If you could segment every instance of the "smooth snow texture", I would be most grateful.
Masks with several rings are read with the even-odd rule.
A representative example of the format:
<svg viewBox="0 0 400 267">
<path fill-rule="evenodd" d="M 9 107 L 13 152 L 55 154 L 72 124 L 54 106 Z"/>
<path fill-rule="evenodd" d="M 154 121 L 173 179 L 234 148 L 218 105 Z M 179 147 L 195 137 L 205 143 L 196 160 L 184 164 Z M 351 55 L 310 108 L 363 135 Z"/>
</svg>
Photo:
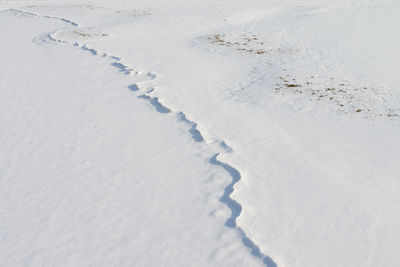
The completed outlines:
<svg viewBox="0 0 400 267">
<path fill-rule="evenodd" d="M 38 266 L 41 259 L 71 259 L 71 263 L 148 266 L 258 266 L 397 266 L 396 254 L 400 244 L 398 211 L 400 200 L 400 141 L 400 76 L 399 1 L 234 1 L 156 1 L 76 3 L 69 1 L 4 3 L 3 7 L 16 9 L 2 12 L 2 62 L 11 62 L 1 65 L 4 84 L 1 121 L 6 129 L 1 138 L 7 148 L 1 156 L 7 189 L 15 193 L 2 193 L 2 215 L 30 225 L 35 221 L 29 212 L 37 213 L 43 227 L 52 226 L 54 230 L 34 232 L 17 224 L 4 232 L 2 261 L 20 259 Z M 89 228 L 68 230 L 65 217 L 52 222 L 55 210 L 72 208 L 72 223 Z M 51 203 L 12 209 L 9 202 L 47 203 Z M 93 259 L 104 251 L 114 251 L 96 263 Z M 84 163 L 89 157 L 97 165 L 88 167 L 80 161 L 81 156 Z M 13 219 L 7 219 L 1 228 L 13 226 Z M 69 253 L 58 257 L 48 249 Z M 114 230 L 95 231 L 103 224 Z M 21 34 L 9 30 L 7 23 L 20 30 Z M 29 93 L 19 92 L 28 85 L 33 85 Z M 31 244 L 39 235 L 48 239 Z M 72 251 L 76 244 L 89 249 Z M 10 177 L 27 177 L 18 183 Z M 69 201 L 71 191 L 79 200 Z M 55 192 L 54 185 L 67 184 Z M 58 127 L 49 127 L 55 120 Z M 71 94 L 69 101 L 63 94 Z M 58 92 L 55 84 L 62 85 Z M 95 150 L 81 149 L 88 146 Z"/>
</svg>

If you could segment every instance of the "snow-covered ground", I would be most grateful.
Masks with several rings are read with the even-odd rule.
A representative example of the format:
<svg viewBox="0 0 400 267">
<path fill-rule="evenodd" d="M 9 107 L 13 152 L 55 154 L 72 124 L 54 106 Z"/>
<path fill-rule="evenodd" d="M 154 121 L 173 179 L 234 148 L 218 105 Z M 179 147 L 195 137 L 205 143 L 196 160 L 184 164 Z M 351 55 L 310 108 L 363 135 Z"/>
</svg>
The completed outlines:
<svg viewBox="0 0 400 267">
<path fill-rule="evenodd" d="M 146 1 L 16 1 L 0 0 L 0 146 L 0 266 L 346 266 L 397 266 L 397 252 L 400 247 L 400 140 L 400 2 L 395 0 L 369 1 L 344 0 L 258 1 L 221 0 L 217 1 L 152 0 Z"/>
</svg>

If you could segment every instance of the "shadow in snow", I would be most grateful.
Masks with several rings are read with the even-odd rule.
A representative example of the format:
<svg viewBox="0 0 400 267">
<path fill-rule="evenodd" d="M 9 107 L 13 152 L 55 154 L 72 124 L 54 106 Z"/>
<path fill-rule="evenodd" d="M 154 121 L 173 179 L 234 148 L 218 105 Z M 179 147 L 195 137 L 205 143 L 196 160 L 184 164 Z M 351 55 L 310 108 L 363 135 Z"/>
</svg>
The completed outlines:
<svg viewBox="0 0 400 267">
<path fill-rule="evenodd" d="M 227 144 L 225 141 L 221 141 L 220 144 L 221 147 L 227 152 L 228 152 L 228 153 L 233 151 L 233 148 L 228 145 Z"/>
<path fill-rule="evenodd" d="M 237 229 L 242 239 L 243 244 L 251 250 L 251 254 L 258 258 L 262 260 L 264 264 L 268 267 L 276 267 L 278 266 L 272 258 L 262 253 L 258 245 L 257 245 L 247 236 L 245 232 L 241 227 L 237 226 L 237 220 L 240 215 L 242 211 L 242 206 L 235 200 L 231 198 L 231 194 L 234 192 L 234 188 L 235 184 L 241 180 L 241 175 L 239 171 L 233 167 L 228 164 L 222 162 L 217 159 L 220 153 L 217 153 L 208 161 L 212 164 L 221 167 L 230 174 L 232 178 L 232 182 L 226 187 L 225 187 L 223 196 L 220 199 L 221 202 L 226 204 L 231 210 L 231 214 L 230 218 L 226 221 L 225 225 L 229 227 Z"/>
<path fill-rule="evenodd" d="M 241 175 L 239 171 L 230 165 L 222 162 L 217 159 L 219 152 L 210 158 L 209 162 L 214 165 L 221 167 L 231 175 L 233 181 L 224 189 L 224 193 L 220 200 L 221 202 L 226 204 L 231 210 L 231 215 L 225 223 L 226 226 L 237 229 L 242 239 L 243 244 L 250 249 L 252 254 L 258 258 L 268 267 L 277 267 L 277 265 L 271 257 L 262 253 L 259 247 L 248 237 L 243 229 L 237 225 L 237 220 L 241 213 L 243 208 L 238 202 L 231 198 L 231 195 L 234 191 L 234 187 L 241 179 Z M 196 123 L 187 119 L 185 114 L 179 111 L 178 115 L 180 120 L 191 125 L 189 132 L 194 140 L 197 142 L 203 142 L 204 138 L 198 129 Z M 151 97 L 148 95 L 144 94 L 137 97 L 150 101 L 151 106 L 152 104 L 159 113 L 171 113 L 171 110 L 160 103 L 158 97 Z M 111 63 L 111 65 L 119 69 L 119 71 L 125 74 L 131 74 L 132 70 L 125 65 L 119 62 L 120 58 L 119 57 L 109 56 L 113 59 L 118 61 Z M 89 52 L 93 55 L 99 55 L 98 51 L 84 45 L 80 48 Z M 223 141 L 220 144 L 223 149 L 227 152 L 234 150 Z M 139 87 L 135 84 L 127 86 L 132 91 L 138 91 Z M 156 75 L 150 72 L 145 75 L 151 79 L 155 79 Z M 71 21 L 60 18 L 56 18 L 76 26 L 78 25 Z M 70 44 L 74 46 L 80 47 L 79 43 L 75 42 Z M 107 54 L 103 54 L 103 58 L 107 56 Z M 152 88 L 149 92 L 153 90 Z"/>
<path fill-rule="evenodd" d="M 141 95 L 137 97 L 140 98 L 144 99 L 149 100 L 150 103 L 155 107 L 158 112 L 163 113 L 169 113 L 172 111 L 160 103 L 158 98 L 156 97 L 153 98 L 147 95 Z"/>
<path fill-rule="evenodd" d="M 231 166 L 218 160 L 219 152 L 210 159 L 210 163 L 214 165 L 219 166 L 226 170 L 232 178 L 232 182 L 226 187 L 225 187 L 223 196 L 220 199 L 220 201 L 226 204 L 231 210 L 231 217 L 226 221 L 225 225 L 229 227 L 233 228 L 237 227 L 237 219 L 240 215 L 242 210 L 242 206 L 236 201 L 231 198 L 231 195 L 234 191 L 234 185 L 240 181 L 241 177 L 240 172 Z"/>
<path fill-rule="evenodd" d="M 129 89 L 132 91 L 138 91 L 139 89 L 139 87 L 135 84 L 131 84 L 133 85 L 129 85 L 128 88 Z"/>
<path fill-rule="evenodd" d="M 132 70 L 133 69 L 131 69 L 127 66 L 119 62 L 114 62 L 110 64 L 113 65 L 111 66 L 118 68 L 120 72 L 121 72 L 128 75 L 131 74 Z"/>
<path fill-rule="evenodd" d="M 194 140 L 194 141 L 199 142 L 203 142 L 204 140 L 203 136 L 197 128 L 197 123 L 193 122 L 186 118 L 186 116 L 183 112 L 179 112 L 178 115 L 179 119 L 184 122 L 191 125 L 191 129 L 190 127 L 189 132 Z"/>
<path fill-rule="evenodd" d="M 119 61 L 121 60 L 121 58 L 116 56 L 110 56 L 110 58 L 114 60 Z"/>
<path fill-rule="evenodd" d="M 95 49 L 89 48 L 85 45 L 80 49 L 90 52 L 92 55 L 98 55 L 98 53 Z"/>
<path fill-rule="evenodd" d="M 7 11 L 10 13 L 26 15 L 27 16 L 40 17 L 48 19 L 52 19 L 59 20 L 63 22 L 71 25 L 75 27 L 76 27 L 80 26 L 76 23 L 70 20 L 60 17 L 56 17 L 52 16 L 44 15 L 37 14 L 25 11 L 18 10 L 14 9 L 8 9 Z"/>
</svg>

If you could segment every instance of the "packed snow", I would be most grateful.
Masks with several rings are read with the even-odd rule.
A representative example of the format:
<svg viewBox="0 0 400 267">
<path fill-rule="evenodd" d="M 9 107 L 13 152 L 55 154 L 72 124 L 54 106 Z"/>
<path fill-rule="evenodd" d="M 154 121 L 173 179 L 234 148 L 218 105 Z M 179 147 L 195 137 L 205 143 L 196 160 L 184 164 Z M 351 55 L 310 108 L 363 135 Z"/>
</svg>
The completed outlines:
<svg viewBox="0 0 400 267">
<path fill-rule="evenodd" d="M 397 252 L 400 247 L 400 68 L 400 2 L 395 0 L 368 1 L 346 0 L 282 0 L 219 0 L 78 1 L 72 0 L 44 1 L 0 1 L 0 266 L 328 266 L 397 266 Z"/>
</svg>

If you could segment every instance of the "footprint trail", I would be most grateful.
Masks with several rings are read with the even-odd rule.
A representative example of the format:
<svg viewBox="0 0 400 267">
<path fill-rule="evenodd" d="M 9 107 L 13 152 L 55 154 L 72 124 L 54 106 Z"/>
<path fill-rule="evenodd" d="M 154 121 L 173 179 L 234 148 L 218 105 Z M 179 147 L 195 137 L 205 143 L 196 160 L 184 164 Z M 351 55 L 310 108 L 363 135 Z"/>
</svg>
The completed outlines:
<svg viewBox="0 0 400 267">
<path fill-rule="evenodd" d="M 238 220 L 242 214 L 243 208 L 241 204 L 232 198 L 236 186 L 242 179 L 242 175 L 238 169 L 227 163 L 223 162 L 217 159 L 221 153 L 232 153 L 234 149 L 227 145 L 224 140 L 218 142 L 218 146 L 222 151 L 215 154 L 209 159 L 209 164 L 220 167 L 226 171 L 232 177 L 232 182 L 225 187 L 223 194 L 219 201 L 223 203 L 231 210 L 231 215 L 227 220 L 225 225 L 236 230 L 239 234 L 244 245 L 250 249 L 251 254 L 259 259 L 266 267 L 278 267 L 277 263 L 268 255 L 262 252 L 259 246 L 250 238 L 242 227 L 238 224 Z M 115 67 L 121 74 L 132 76 L 143 77 L 143 82 L 146 82 L 157 79 L 157 75 L 151 72 L 143 74 L 127 64 L 123 62 L 122 58 L 101 51 L 82 43 L 65 41 L 54 37 L 54 33 L 45 33 L 35 38 L 33 42 L 39 45 L 50 43 L 59 43 L 68 44 L 81 49 L 89 53 L 94 56 L 98 56 L 111 59 L 111 66 Z M 153 97 L 148 94 L 156 90 L 153 88 L 149 90 L 140 86 L 138 82 L 127 87 L 133 92 L 144 92 L 137 97 L 146 100 L 154 107 L 157 112 L 164 114 L 177 116 L 180 121 L 186 124 L 189 128 L 188 132 L 192 137 L 195 142 L 203 142 L 211 145 L 217 143 L 212 140 L 206 140 L 198 127 L 197 123 L 188 119 L 186 114 L 182 111 L 174 111 L 163 104 L 158 97 Z M 22 15 L 40 18 L 58 20 L 67 24 L 73 27 L 80 27 L 78 23 L 72 21 L 61 17 L 56 17 L 28 12 L 9 8 L 8 12 L 15 15 Z"/>
</svg>

